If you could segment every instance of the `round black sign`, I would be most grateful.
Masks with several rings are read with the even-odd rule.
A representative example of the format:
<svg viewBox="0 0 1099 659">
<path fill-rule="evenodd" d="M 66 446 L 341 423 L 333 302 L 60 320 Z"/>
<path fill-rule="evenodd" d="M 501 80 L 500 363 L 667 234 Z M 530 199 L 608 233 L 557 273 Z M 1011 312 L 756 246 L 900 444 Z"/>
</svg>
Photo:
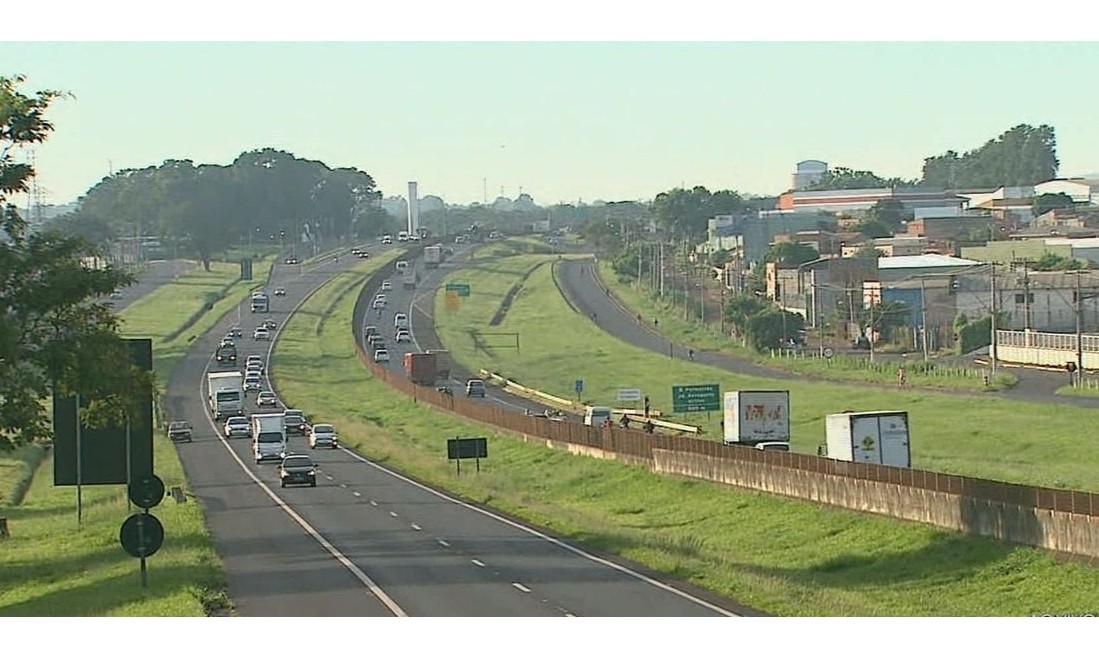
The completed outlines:
<svg viewBox="0 0 1099 659">
<path fill-rule="evenodd" d="M 155 475 L 148 475 L 140 478 L 132 482 L 128 489 L 128 494 L 130 501 L 140 508 L 151 508 L 157 506 L 163 499 L 165 492 L 165 487 L 163 481 Z"/>
<path fill-rule="evenodd" d="M 148 557 L 156 553 L 162 547 L 164 536 L 164 530 L 160 521 L 153 515 L 146 513 L 135 513 L 125 520 L 120 531 L 119 540 L 124 550 L 132 556 L 137 558 Z"/>
</svg>

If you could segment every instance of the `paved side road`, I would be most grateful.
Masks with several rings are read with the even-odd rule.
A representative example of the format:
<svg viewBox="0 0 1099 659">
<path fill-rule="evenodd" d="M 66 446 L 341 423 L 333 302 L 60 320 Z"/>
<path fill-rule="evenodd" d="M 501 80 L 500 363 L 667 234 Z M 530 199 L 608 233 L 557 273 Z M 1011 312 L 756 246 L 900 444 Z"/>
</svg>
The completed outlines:
<svg viewBox="0 0 1099 659">
<path fill-rule="evenodd" d="M 690 346 L 678 343 L 671 337 L 665 336 L 644 319 L 639 323 L 635 312 L 625 307 L 598 277 L 592 259 L 558 261 L 557 268 L 557 281 L 562 293 L 579 312 L 593 319 L 600 328 L 637 346 L 678 359 L 687 359 Z M 1099 408 L 1099 398 L 1081 398 L 1056 395 L 1055 390 L 1067 383 L 1067 376 L 1063 373 L 1017 367 L 1003 367 L 1019 379 L 1018 385 L 1005 391 L 981 393 L 945 392 L 975 397 L 994 396 L 1007 399 L 1084 408 Z M 788 380 L 807 380 L 806 376 L 764 366 L 726 353 L 696 350 L 694 357 L 695 361 L 745 375 Z M 972 360 L 969 365 L 976 368 L 983 368 L 982 364 Z"/>
<path fill-rule="evenodd" d="M 137 275 L 137 281 L 131 286 L 121 289 L 121 297 L 111 301 L 113 310 L 117 313 L 164 284 L 174 281 L 179 276 L 188 272 L 196 267 L 196 262 L 181 260 L 169 260 L 167 261 L 154 261 L 149 263 L 147 269 Z"/>
</svg>

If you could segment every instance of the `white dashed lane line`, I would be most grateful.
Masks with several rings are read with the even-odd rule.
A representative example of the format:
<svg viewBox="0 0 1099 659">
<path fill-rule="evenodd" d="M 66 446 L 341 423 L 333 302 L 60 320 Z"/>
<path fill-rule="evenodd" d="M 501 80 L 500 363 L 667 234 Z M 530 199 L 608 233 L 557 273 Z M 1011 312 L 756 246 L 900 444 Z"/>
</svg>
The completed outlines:
<svg viewBox="0 0 1099 659">
<path fill-rule="evenodd" d="M 438 542 L 438 544 L 444 547 L 450 547 L 450 545 L 447 541 L 440 539 L 436 541 Z"/>
<path fill-rule="evenodd" d="M 345 488 L 348 486 L 345 484 L 341 483 L 340 486 L 341 488 Z"/>
<path fill-rule="evenodd" d="M 357 497 L 361 497 L 362 496 L 359 492 L 355 491 L 353 491 L 353 495 Z"/>
<path fill-rule="evenodd" d="M 399 516 L 398 515 L 396 512 L 392 511 L 389 512 L 390 516 L 395 518 Z"/>
<path fill-rule="evenodd" d="M 475 565 L 479 567 L 485 567 L 485 563 L 477 559 L 472 559 L 471 562 Z"/>
<path fill-rule="evenodd" d="M 420 526 L 416 524 L 412 523 L 411 526 L 412 529 L 418 531 L 422 530 Z"/>
<path fill-rule="evenodd" d="M 531 591 L 529 588 L 522 584 L 514 581 L 511 585 L 521 591 L 525 593 L 530 593 Z"/>
<path fill-rule="evenodd" d="M 370 500 L 370 505 L 375 506 L 377 506 L 378 505 L 376 501 L 374 500 Z"/>
</svg>

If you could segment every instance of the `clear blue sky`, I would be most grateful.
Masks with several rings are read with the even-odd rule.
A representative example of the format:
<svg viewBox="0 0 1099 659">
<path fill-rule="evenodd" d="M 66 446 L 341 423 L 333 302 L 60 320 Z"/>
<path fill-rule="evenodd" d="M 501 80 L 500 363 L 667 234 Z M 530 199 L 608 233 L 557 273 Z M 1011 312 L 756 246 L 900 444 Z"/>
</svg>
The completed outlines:
<svg viewBox="0 0 1099 659">
<path fill-rule="evenodd" d="M 1018 123 L 1049 123 L 1056 129 L 1062 176 L 1099 172 L 1099 94 L 1091 80 L 1099 43 L 636 43 L 549 42 L 329 43 L 0 43 L 0 75 L 26 74 L 25 92 L 49 87 L 73 92 L 75 99 L 58 101 L 49 115 L 57 130 L 36 154 L 46 204 L 72 201 L 113 169 L 153 165 L 175 158 L 226 165 L 242 151 L 269 146 L 336 166 L 352 166 L 372 174 L 386 196 L 406 194 L 408 180 L 418 180 L 421 195 L 438 194 L 453 204 L 481 201 L 485 178 L 490 200 L 501 193 L 514 198 L 521 188 L 539 202 L 645 199 L 682 184 L 776 195 L 787 188 L 796 161 L 811 158 L 889 176 L 919 177 L 923 158 L 951 149 L 969 151 Z"/>
</svg>

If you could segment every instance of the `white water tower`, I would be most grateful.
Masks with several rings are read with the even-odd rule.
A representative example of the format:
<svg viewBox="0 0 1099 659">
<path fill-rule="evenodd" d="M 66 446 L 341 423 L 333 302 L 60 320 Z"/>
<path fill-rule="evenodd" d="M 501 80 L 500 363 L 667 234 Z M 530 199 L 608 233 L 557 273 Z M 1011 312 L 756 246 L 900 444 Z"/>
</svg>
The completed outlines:
<svg viewBox="0 0 1099 659">
<path fill-rule="evenodd" d="M 408 201 L 407 205 L 408 211 L 408 224 L 407 229 L 410 236 L 414 236 L 418 235 L 419 226 L 418 222 L 419 210 L 419 203 L 417 187 L 417 182 L 413 181 L 408 183 Z"/>
</svg>

